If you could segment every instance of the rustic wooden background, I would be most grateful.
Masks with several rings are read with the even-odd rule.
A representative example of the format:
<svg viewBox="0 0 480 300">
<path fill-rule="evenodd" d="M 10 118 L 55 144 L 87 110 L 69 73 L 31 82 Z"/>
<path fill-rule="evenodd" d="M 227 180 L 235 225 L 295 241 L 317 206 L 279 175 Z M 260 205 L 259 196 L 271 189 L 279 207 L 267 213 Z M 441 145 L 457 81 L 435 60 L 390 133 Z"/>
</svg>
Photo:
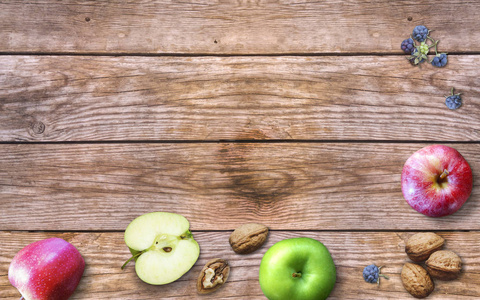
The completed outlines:
<svg viewBox="0 0 480 300">
<path fill-rule="evenodd" d="M 35 1 L 0 1 L 0 299 L 18 299 L 20 295 L 7 279 L 8 266 L 15 253 L 31 242 L 53 236 L 64 238 L 78 248 L 87 262 L 86 272 L 72 299 L 138 299 L 193 298 L 265 299 L 258 284 L 258 265 L 267 248 L 283 238 L 306 236 L 318 239 L 330 249 L 339 273 L 331 299 L 388 299 L 410 299 L 409 294 L 403 289 L 399 274 L 407 258 L 404 252 L 405 240 L 417 231 L 434 231 L 446 238 L 446 248 L 457 252 L 465 263 L 460 279 L 450 282 L 436 281 L 436 289 L 429 299 L 478 299 L 480 295 L 480 81 L 480 17 L 480 1 L 331 1 L 207 0 L 189 1 Z M 202 252 L 194 268 L 175 283 L 163 286 L 149 286 L 137 278 L 132 264 L 122 272 L 120 267 L 130 254 L 123 241 L 123 231 L 133 218 L 151 211 L 169 211 L 187 216 Z M 471 165 L 474 175 L 474 190 L 468 202 L 455 215 L 438 219 L 428 218 L 412 210 L 401 196 L 400 175 L 404 162 L 417 149 L 435 143 L 447 144 L 459 150 Z M 431 35 L 440 40 L 439 51 L 450 53 L 447 67 L 439 69 L 425 63 L 421 68 L 412 67 L 402 54 L 399 45 L 420 23 L 434 30 Z M 266 245 L 254 254 L 240 256 L 234 253 L 227 242 L 231 231 L 245 222 L 260 222 L 272 229 Z M 213 295 L 197 297 L 194 282 L 204 263 L 215 256 L 228 259 L 233 267 L 228 283 Z M 371 263 L 385 266 L 382 272 L 391 276 L 379 286 L 363 282 L 362 268 Z M 463 93 L 464 105 L 457 111 L 448 110 L 443 102 L 452 87 Z"/>
</svg>

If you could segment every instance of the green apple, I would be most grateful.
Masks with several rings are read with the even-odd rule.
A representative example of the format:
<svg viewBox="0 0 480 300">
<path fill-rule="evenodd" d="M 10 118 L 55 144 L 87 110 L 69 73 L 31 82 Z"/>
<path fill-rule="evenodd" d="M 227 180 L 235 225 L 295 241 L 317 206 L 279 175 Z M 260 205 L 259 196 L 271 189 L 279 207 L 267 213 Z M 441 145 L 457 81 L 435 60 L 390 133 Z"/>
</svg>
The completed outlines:
<svg viewBox="0 0 480 300">
<path fill-rule="evenodd" d="M 326 299 L 332 291 L 336 281 L 336 269 L 332 258 L 327 248 L 321 242 L 310 238 L 303 237 L 287 239 L 278 242 L 268 249 L 261 261 L 259 273 L 259 280 L 261 288 L 266 297 L 271 300 L 313 300 Z"/>
<path fill-rule="evenodd" d="M 135 270 L 140 279 L 147 283 L 155 285 L 160 285 L 170 283 L 178 279 L 191 269 L 197 260 L 199 256 L 200 249 L 198 244 L 189 230 L 189 223 L 187 219 L 181 215 L 172 213 L 162 212 L 151 212 L 138 217 L 131 222 L 126 228 L 124 239 L 133 256 L 122 266 L 122 270 L 133 258 L 135 261 Z"/>
</svg>

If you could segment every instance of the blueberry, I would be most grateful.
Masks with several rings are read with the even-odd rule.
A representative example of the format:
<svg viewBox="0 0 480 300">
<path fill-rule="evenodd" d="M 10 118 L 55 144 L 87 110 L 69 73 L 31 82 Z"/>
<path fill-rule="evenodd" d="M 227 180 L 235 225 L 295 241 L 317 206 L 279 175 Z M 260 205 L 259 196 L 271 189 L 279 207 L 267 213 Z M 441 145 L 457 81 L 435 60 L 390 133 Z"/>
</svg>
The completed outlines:
<svg viewBox="0 0 480 300">
<path fill-rule="evenodd" d="M 421 42 L 425 41 L 429 32 L 429 31 L 426 27 L 422 25 L 419 25 L 415 27 L 412 34 L 413 38 L 418 41 Z"/>
<path fill-rule="evenodd" d="M 411 54 L 412 51 L 415 47 L 414 42 L 415 41 L 411 38 L 404 40 L 401 45 L 401 49 L 407 54 Z"/>
<path fill-rule="evenodd" d="M 456 109 L 460 108 L 462 104 L 461 94 L 460 93 L 456 94 L 454 94 L 454 90 L 452 87 L 451 94 L 452 95 L 446 96 L 446 100 L 445 103 L 448 108 L 453 110 Z"/>
<path fill-rule="evenodd" d="M 447 54 L 445 53 L 440 53 L 442 54 L 438 54 L 432 59 L 431 64 L 436 67 L 444 67 L 447 63 Z"/>
<path fill-rule="evenodd" d="M 460 96 L 458 95 L 455 95 L 447 97 L 445 102 L 447 107 L 452 110 L 457 109 L 462 106 L 462 100 Z"/>
<path fill-rule="evenodd" d="M 368 265 L 370 266 L 365 267 L 363 271 L 363 276 L 365 281 L 371 283 L 376 283 L 378 280 L 379 270 L 377 266 L 373 265 Z"/>
<path fill-rule="evenodd" d="M 380 274 L 380 269 L 383 267 L 377 267 L 376 265 L 372 264 L 373 265 L 366 266 L 363 271 L 363 277 L 366 282 L 373 283 L 379 283 L 379 276 L 381 276 L 387 279 L 388 279 L 388 277 L 382 274 Z"/>
</svg>

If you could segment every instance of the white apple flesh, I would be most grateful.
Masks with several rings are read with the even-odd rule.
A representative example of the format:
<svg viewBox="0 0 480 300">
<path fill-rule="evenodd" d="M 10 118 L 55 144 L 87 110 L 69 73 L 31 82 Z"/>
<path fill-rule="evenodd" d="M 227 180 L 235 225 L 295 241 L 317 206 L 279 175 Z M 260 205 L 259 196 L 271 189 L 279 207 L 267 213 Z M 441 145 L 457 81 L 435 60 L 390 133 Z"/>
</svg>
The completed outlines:
<svg viewBox="0 0 480 300">
<path fill-rule="evenodd" d="M 473 183 L 472 172 L 470 166 L 461 154 L 453 148 L 442 145 L 430 145 L 419 150 L 412 155 L 406 162 L 402 171 L 401 184 L 403 196 L 409 205 L 417 211 L 425 215 L 432 217 L 440 217 L 449 215 L 454 213 L 464 204 L 471 194 Z"/>
<path fill-rule="evenodd" d="M 62 239 L 58 238 L 50 238 L 44 240 L 38 241 L 28 245 L 17 253 L 10 264 L 8 275 L 9 280 L 13 286 L 17 288 L 25 300 L 66 300 L 72 295 L 80 281 L 84 271 L 85 266 L 85 262 L 78 250 L 73 245 Z"/>
<path fill-rule="evenodd" d="M 178 279 L 191 269 L 199 257 L 199 245 L 194 239 L 189 230 L 189 223 L 186 218 L 178 214 L 163 212 L 153 212 L 141 216 L 132 221 L 125 230 L 125 242 L 133 255 L 132 259 L 136 259 L 135 266 L 136 272 L 140 279 L 147 283 L 154 285 L 161 285 L 170 283 Z"/>
</svg>

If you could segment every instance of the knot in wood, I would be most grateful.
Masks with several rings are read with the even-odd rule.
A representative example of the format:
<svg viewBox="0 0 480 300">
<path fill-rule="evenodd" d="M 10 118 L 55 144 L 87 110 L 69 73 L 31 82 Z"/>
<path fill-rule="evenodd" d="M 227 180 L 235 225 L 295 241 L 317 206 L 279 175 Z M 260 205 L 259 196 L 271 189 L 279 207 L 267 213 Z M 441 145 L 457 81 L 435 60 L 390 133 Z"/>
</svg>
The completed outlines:
<svg viewBox="0 0 480 300">
<path fill-rule="evenodd" d="M 35 134 L 40 134 L 44 133 L 45 129 L 45 125 L 42 122 L 38 121 L 36 122 L 34 122 L 32 126 L 32 129 Z"/>
</svg>

